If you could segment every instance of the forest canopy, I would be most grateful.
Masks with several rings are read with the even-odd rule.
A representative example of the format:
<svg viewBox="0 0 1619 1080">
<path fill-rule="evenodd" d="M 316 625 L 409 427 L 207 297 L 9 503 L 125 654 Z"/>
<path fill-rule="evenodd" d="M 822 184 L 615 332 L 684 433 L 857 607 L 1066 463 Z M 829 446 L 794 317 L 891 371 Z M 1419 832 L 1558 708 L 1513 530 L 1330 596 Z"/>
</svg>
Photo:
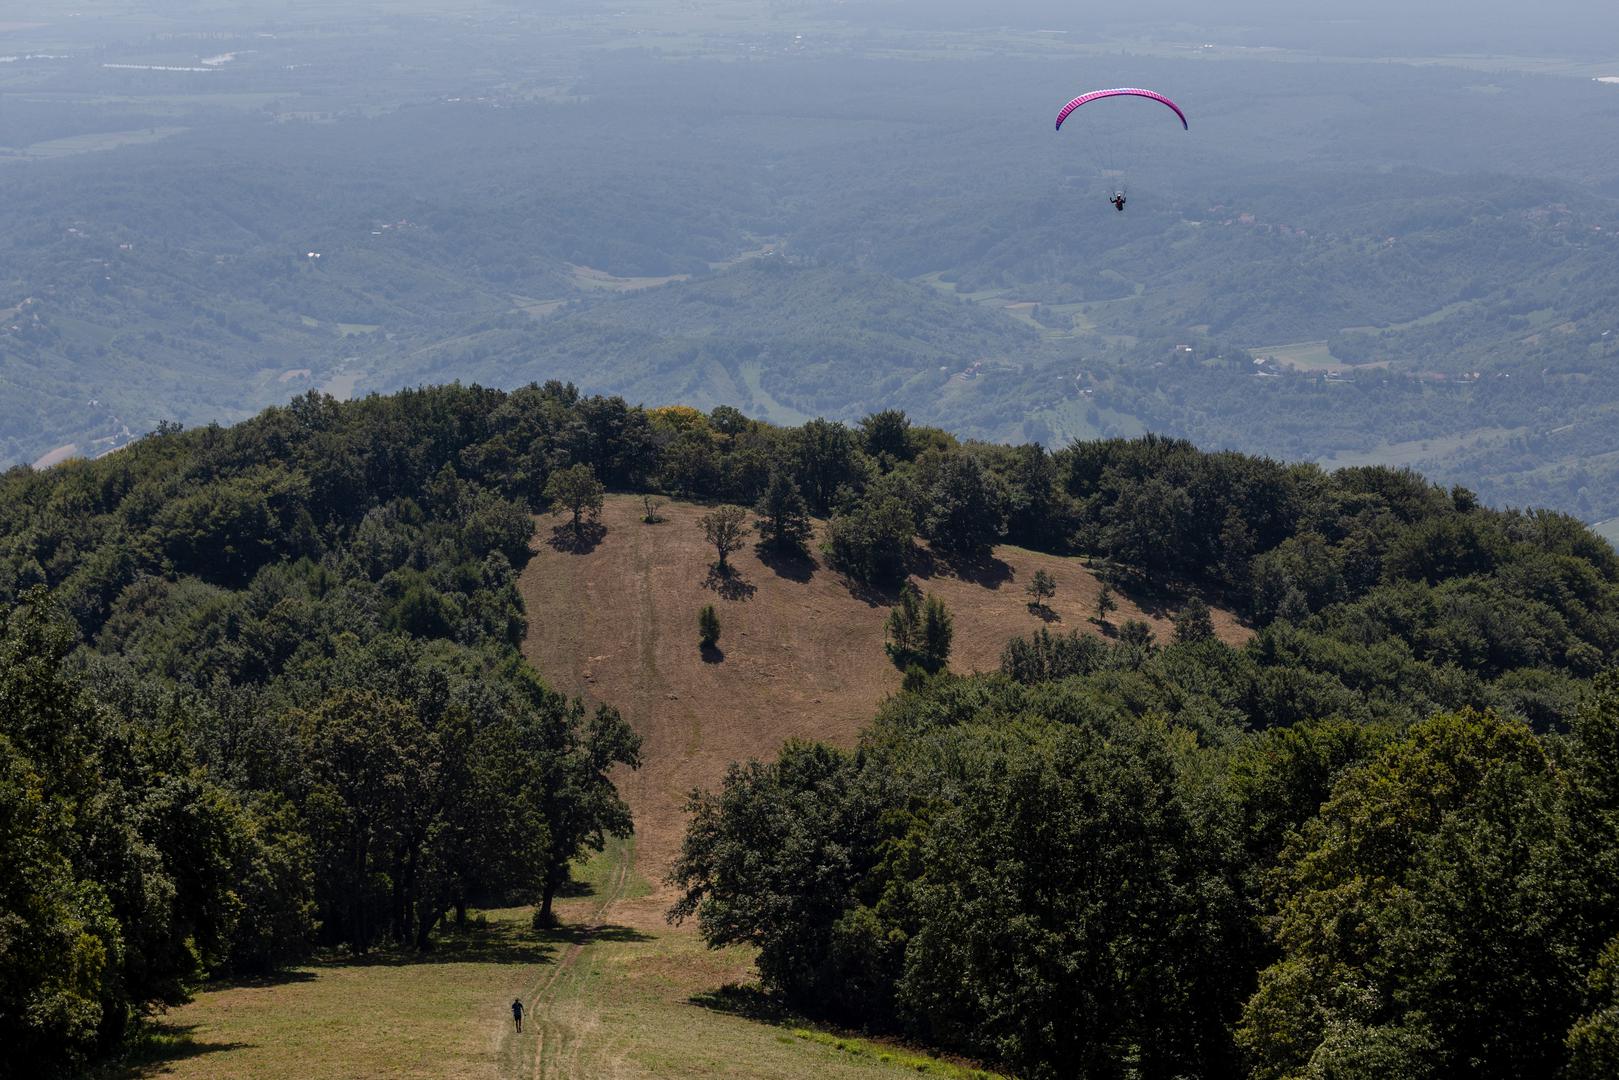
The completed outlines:
<svg viewBox="0 0 1619 1080">
<path fill-rule="evenodd" d="M 779 428 L 725 409 L 644 408 L 551 382 L 507 392 L 453 385 L 343 403 L 313 393 L 230 428 L 162 429 L 111 456 L 0 475 L 0 811 L 5 817 L 0 916 L 25 929 L 2 957 L 0 1017 L 8 1044 L 62 1069 L 110 1050 L 152 1010 L 183 999 L 207 976 L 273 970 L 317 949 L 430 948 L 447 921 L 492 898 L 531 903 L 543 922 L 576 856 L 633 826 L 607 772 L 639 762 L 638 738 L 618 713 L 557 695 L 516 651 L 531 620 L 514 587 L 542 510 L 556 512 L 552 543 L 579 543 L 602 490 L 669 494 L 780 519 L 762 542 L 812 543 L 805 511 L 822 517 L 820 556 L 856 590 L 879 592 L 930 563 L 970 574 L 1003 543 L 1092 560 L 1114 585 L 1141 597 L 1208 597 L 1257 631 L 1241 648 L 1220 643 L 1192 605 L 1169 642 L 1132 623 L 1113 636 L 1040 634 L 1008 645 L 1000 674 L 960 678 L 919 664 L 854 751 L 794 745 L 777 762 L 739 765 L 720 792 L 700 796 L 677 878 L 705 936 L 757 944 L 764 983 L 796 1004 L 1045 1076 L 1068 1060 L 1106 1076 L 1132 1062 L 1153 1073 L 1289 1075 L 1317 1051 L 1356 1061 L 1444 1062 L 1523 1002 L 1522 1033 L 1480 1049 L 1514 1068 L 1597 1059 L 1611 1047 L 1604 951 L 1612 937 L 1612 685 L 1601 678 L 1619 642 L 1619 557 L 1581 523 L 1553 511 L 1498 511 L 1404 470 L 1289 465 L 1154 437 L 1045 447 L 968 443 L 895 412 Z M 1492 947 L 1527 973 L 1498 979 L 1467 1017 L 1409 1003 L 1446 1000 L 1465 973 L 1418 970 L 1429 940 L 1448 941 L 1457 965 Z M 1390 884 L 1355 908 L 1371 943 L 1340 956 L 1320 900 L 1371 879 Z M 1463 885 L 1501 905 L 1485 929 L 1457 924 Z M 1378 806 L 1408 823 L 1390 838 L 1355 832 Z"/>
</svg>

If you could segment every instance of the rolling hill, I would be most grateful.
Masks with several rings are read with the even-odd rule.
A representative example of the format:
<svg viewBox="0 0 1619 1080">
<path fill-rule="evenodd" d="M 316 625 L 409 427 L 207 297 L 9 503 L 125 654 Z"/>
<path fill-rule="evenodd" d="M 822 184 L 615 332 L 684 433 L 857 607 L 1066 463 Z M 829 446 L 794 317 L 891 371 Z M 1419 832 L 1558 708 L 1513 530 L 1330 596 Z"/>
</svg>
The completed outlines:
<svg viewBox="0 0 1619 1080">
<path fill-rule="evenodd" d="M 165 1077 L 280 1076 L 295 1055 L 300 1075 L 315 1080 L 359 1075 L 569 1078 L 817 1077 L 854 1080 L 922 1073 L 962 1080 L 989 1075 L 890 1046 L 766 1024 L 734 1014 L 724 986 L 752 978 L 748 949 L 706 950 L 691 924 L 670 928 L 662 918 L 672 896 L 663 879 L 684 832 L 684 801 L 691 788 L 716 786 L 730 762 L 770 758 L 788 739 L 817 739 L 848 746 L 901 678 L 883 652 L 886 597 L 852 589 L 842 575 L 815 563 L 768 566 L 750 549 L 732 557 L 739 573 L 723 596 L 704 584 L 712 554 L 697 523 L 704 507 L 677 501 L 660 507 L 661 524 L 643 524 L 640 498 L 611 495 L 604 505 L 605 538 L 583 555 L 541 544 L 519 580 L 530 622 L 522 652 L 558 689 L 619 707 L 643 737 L 643 766 L 616 778 L 636 817 L 636 835 L 581 867 L 579 890 L 559 908 L 568 927 L 535 945 L 517 921 L 527 909 L 488 912 L 486 928 L 447 941 L 435 964 L 398 966 L 325 958 L 276 983 L 232 985 L 200 995 L 169 1018 L 179 1050 L 156 1054 Z M 1004 641 L 1046 625 L 1028 609 L 1022 583 L 1039 568 L 1057 579 L 1053 628 L 1087 630 L 1099 582 L 1079 561 L 1001 545 L 988 578 L 918 577 L 917 585 L 942 597 L 956 618 L 955 670 L 994 670 Z M 720 608 L 722 660 L 705 660 L 697 648 L 694 616 L 704 602 Z M 510 996 L 524 997 L 537 1035 L 517 1038 L 501 1013 Z M 1142 618 L 1167 635 L 1169 613 L 1120 597 L 1115 619 Z M 1219 637 L 1235 644 L 1250 636 L 1229 614 L 1215 612 Z M 556 519 L 540 519 L 540 536 L 548 536 Z M 443 1048 L 457 1048 L 448 1067 Z"/>
<path fill-rule="evenodd" d="M 713 555 L 697 522 L 705 508 L 681 502 L 662 507 L 663 524 L 642 524 L 639 498 L 609 497 L 602 514 L 607 538 L 587 556 L 542 547 L 520 578 L 530 625 L 524 655 L 561 690 L 617 706 L 644 736 L 646 764 L 619 781 L 637 821 L 637 870 L 652 881 L 661 880 L 685 830 L 683 804 L 691 788 L 716 786 L 729 762 L 771 758 L 786 739 L 817 739 L 850 746 L 883 697 L 898 690 L 902 678 L 883 652 L 884 624 L 893 597 L 852 589 L 840 574 L 814 562 L 772 568 L 749 549 L 735 557 L 742 585 L 718 594 L 704 579 Z M 1057 582 L 1052 629 L 1099 632 L 1089 621 L 1100 582 L 1080 561 L 1002 545 L 989 578 L 915 577 L 917 586 L 942 598 L 955 617 L 954 671 L 996 671 L 1004 643 L 1046 625 L 1028 609 L 1024 585 L 1036 570 L 1046 570 Z M 696 611 L 714 602 L 722 620 L 721 662 L 704 662 L 696 647 Z M 1163 639 L 1170 633 L 1169 611 L 1146 611 L 1122 594 L 1114 620 L 1145 619 Z M 1221 614 L 1215 623 L 1222 638 L 1236 645 L 1250 636 L 1229 614 Z M 656 923 L 668 894 L 657 890 L 637 923 Z"/>
</svg>

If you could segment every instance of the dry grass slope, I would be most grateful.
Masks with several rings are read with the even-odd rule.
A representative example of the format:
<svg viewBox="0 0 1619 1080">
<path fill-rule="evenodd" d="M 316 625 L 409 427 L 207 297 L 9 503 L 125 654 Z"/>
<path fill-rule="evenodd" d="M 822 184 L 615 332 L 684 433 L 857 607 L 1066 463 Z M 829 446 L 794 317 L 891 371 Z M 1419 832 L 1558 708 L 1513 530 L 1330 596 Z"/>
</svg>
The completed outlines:
<svg viewBox="0 0 1619 1080">
<path fill-rule="evenodd" d="M 639 870 L 651 881 L 660 881 L 681 842 L 684 797 L 695 787 L 714 787 L 730 762 L 771 757 L 788 738 L 819 739 L 850 746 L 885 694 L 897 691 L 902 678 L 884 654 L 884 623 L 893 597 L 855 588 L 833 570 L 817 564 L 767 565 L 749 548 L 731 557 L 738 573 L 729 586 L 715 589 L 706 572 L 715 555 L 697 521 L 707 509 L 678 501 L 661 507 L 662 524 L 643 524 L 640 498 L 614 495 L 603 506 L 604 537 L 587 554 L 542 545 L 520 580 L 530 626 L 525 655 L 558 689 L 617 706 L 644 737 L 644 767 L 619 779 L 637 821 Z M 956 634 L 952 668 L 959 672 L 995 670 L 1006 641 L 1046 624 L 1029 609 L 1025 585 L 1038 569 L 1056 580 L 1053 631 L 1100 632 L 1089 622 L 1101 584 L 1082 562 L 1003 545 L 990 566 L 969 578 L 937 574 L 916 580 L 921 589 L 938 594 L 954 613 Z M 723 626 L 719 656 L 703 657 L 697 644 L 696 617 L 707 602 L 716 605 Z M 1167 639 L 1172 611 L 1144 611 L 1121 593 L 1112 620 L 1144 619 Z M 669 895 L 660 889 L 640 903 L 637 924 L 655 923 Z M 1216 629 L 1223 638 L 1236 643 L 1248 634 L 1226 613 L 1216 612 Z M 540 519 L 540 536 L 549 536 L 557 519 Z"/>
</svg>

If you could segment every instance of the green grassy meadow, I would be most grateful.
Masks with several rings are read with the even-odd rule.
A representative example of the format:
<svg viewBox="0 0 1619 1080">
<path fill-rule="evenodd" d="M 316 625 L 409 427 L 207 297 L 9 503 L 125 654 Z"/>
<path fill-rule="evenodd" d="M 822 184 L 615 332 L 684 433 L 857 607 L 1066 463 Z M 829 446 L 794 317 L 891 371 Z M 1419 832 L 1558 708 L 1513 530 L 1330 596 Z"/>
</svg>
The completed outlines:
<svg viewBox="0 0 1619 1080">
<path fill-rule="evenodd" d="M 1283 366 L 1303 371 L 1321 371 L 1338 369 L 1350 366 L 1333 358 L 1325 340 L 1259 347 L 1251 350 L 1255 358 L 1268 358 Z"/>
<path fill-rule="evenodd" d="M 911 1074 L 971 1080 L 992 1075 L 885 1044 L 810 1028 L 786 1016 L 759 1017 L 760 996 L 738 985 L 752 980 L 750 949 L 707 950 L 691 926 L 672 928 L 662 923 L 650 883 L 634 872 L 634 840 L 618 841 L 578 868 L 574 890 L 558 903 L 561 928 L 535 932 L 529 906 L 472 912 L 467 929 L 443 934 L 429 956 L 387 950 L 359 960 L 333 953 L 272 979 L 231 983 L 204 990 L 193 1002 L 162 1016 L 124 1065 L 104 1071 L 98 1080 L 219 1078 L 329 1080 L 369 1077 L 446 1078 L 500 1077 L 526 1080 L 741 1077 L 843 1080 Z M 508 1007 L 512 997 L 522 997 L 528 1010 L 523 1033 L 515 1032 Z"/>
</svg>

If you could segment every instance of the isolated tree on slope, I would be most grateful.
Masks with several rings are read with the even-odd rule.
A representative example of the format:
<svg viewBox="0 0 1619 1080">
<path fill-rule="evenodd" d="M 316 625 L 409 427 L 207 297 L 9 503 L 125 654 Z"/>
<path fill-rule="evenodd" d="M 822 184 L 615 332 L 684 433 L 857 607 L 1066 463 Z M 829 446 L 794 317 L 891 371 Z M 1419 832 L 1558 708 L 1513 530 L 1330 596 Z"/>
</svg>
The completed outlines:
<svg viewBox="0 0 1619 1080">
<path fill-rule="evenodd" d="M 1044 570 L 1037 570 L 1026 589 L 1031 598 L 1031 606 L 1043 611 L 1046 607 L 1046 601 L 1054 596 L 1056 591 L 1056 584 L 1054 578 Z"/>
<path fill-rule="evenodd" d="M 953 620 L 945 606 L 936 596 L 928 595 L 925 600 L 913 584 L 907 582 L 901 592 L 899 605 L 892 610 L 886 623 L 887 641 L 884 648 L 897 667 L 904 670 L 916 665 L 933 675 L 946 667 L 953 639 Z"/>
<path fill-rule="evenodd" d="M 576 536 L 580 535 L 585 518 L 594 520 L 602 508 L 605 490 L 589 465 L 581 463 L 553 473 L 546 486 L 545 496 L 553 502 L 553 512 L 570 511 L 572 516 L 571 526 Z"/>
<path fill-rule="evenodd" d="M 717 567 L 722 571 L 728 569 L 728 556 L 740 548 L 748 528 L 746 521 L 747 511 L 739 506 L 721 506 L 699 519 L 707 541 L 715 547 L 718 555 Z"/>
<path fill-rule="evenodd" d="M 1108 615 L 1117 609 L 1117 603 L 1113 595 L 1113 591 L 1109 583 L 1104 580 L 1101 584 L 1096 603 L 1096 615 L 1094 621 L 1099 625 L 1106 625 Z"/>
</svg>

